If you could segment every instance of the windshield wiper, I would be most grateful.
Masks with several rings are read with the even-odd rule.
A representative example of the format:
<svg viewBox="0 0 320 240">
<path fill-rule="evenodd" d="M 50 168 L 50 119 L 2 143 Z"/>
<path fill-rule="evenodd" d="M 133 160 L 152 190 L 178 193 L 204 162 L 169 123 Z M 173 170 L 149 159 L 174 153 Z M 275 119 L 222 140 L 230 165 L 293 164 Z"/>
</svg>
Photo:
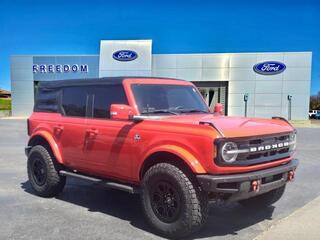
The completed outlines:
<svg viewBox="0 0 320 240">
<path fill-rule="evenodd" d="M 179 113 L 175 112 L 165 109 L 156 109 L 158 110 L 147 111 L 143 111 L 142 114 L 150 114 L 165 113 L 169 113 L 175 115 L 179 115 L 177 114 Z"/>
<path fill-rule="evenodd" d="M 179 109 L 179 112 L 184 113 L 194 113 L 199 112 L 204 113 L 208 113 L 208 111 L 199 109 Z"/>
</svg>

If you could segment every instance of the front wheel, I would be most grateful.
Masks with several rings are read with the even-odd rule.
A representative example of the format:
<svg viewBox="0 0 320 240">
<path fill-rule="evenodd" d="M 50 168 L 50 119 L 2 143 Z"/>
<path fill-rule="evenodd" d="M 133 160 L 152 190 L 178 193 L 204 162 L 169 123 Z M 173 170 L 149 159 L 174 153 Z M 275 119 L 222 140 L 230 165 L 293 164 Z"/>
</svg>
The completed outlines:
<svg viewBox="0 0 320 240">
<path fill-rule="evenodd" d="M 284 194 L 285 188 L 286 185 L 285 185 L 281 187 L 270 191 L 266 193 L 248 199 L 240 200 L 239 202 L 242 206 L 250 208 L 256 208 L 256 207 L 260 208 L 267 207 L 278 201 L 282 196 Z"/>
<path fill-rule="evenodd" d="M 200 228 L 206 221 L 208 213 L 208 203 L 207 196 L 200 188 L 196 181 L 192 181 L 187 175 L 176 166 L 166 163 L 160 163 L 151 167 L 146 173 L 142 182 L 142 204 L 145 215 L 148 221 L 161 235 L 172 238 L 180 238 L 190 234 L 200 229 Z"/>
</svg>

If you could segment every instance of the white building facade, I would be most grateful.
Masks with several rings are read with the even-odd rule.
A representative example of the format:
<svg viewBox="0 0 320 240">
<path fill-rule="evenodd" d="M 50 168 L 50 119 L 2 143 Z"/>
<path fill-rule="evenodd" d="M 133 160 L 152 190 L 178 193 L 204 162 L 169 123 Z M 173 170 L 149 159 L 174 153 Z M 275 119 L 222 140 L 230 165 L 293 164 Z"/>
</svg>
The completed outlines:
<svg viewBox="0 0 320 240">
<path fill-rule="evenodd" d="M 303 120 L 308 119 L 311 75 L 312 52 L 241 53 L 162 54 L 152 54 L 152 40 L 102 40 L 100 46 L 100 55 L 85 55 L 11 56 L 12 116 L 27 116 L 31 114 L 33 107 L 35 89 L 39 81 L 74 79 L 84 79 L 101 77 L 124 76 L 146 76 L 176 78 L 191 81 L 196 85 L 211 108 L 218 102 L 223 104 L 225 114 L 231 116 L 266 117 L 279 116 L 296 120 Z"/>
</svg>

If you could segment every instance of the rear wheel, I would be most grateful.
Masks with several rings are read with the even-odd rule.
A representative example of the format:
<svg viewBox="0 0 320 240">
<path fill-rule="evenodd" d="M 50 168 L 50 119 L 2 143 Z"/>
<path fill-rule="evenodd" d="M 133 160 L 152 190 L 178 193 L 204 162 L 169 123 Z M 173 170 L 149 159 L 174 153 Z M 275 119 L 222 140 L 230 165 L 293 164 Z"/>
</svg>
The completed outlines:
<svg viewBox="0 0 320 240">
<path fill-rule="evenodd" d="M 175 166 L 167 163 L 160 163 L 151 167 L 146 173 L 142 182 L 142 205 L 148 221 L 161 235 L 173 238 L 179 238 L 190 234 L 198 230 L 206 221 L 208 213 L 208 201 L 205 193 L 203 193 L 196 181 L 192 181 L 185 173 Z"/>
<path fill-rule="evenodd" d="M 65 176 L 60 176 L 58 170 L 59 172 L 59 165 L 56 163 L 54 158 L 44 146 L 40 145 L 35 145 L 31 150 L 28 157 L 28 161 L 27 165 L 28 173 L 29 180 L 33 188 L 37 195 L 44 197 L 51 197 L 55 196 L 63 190 L 66 180 Z"/>
<path fill-rule="evenodd" d="M 273 190 L 269 192 L 247 199 L 239 201 L 239 203 L 245 207 L 252 208 L 256 208 L 256 207 L 260 208 L 267 207 L 278 201 L 282 196 L 284 193 L 285 189 L 285 185 L 281 187 Z"/>
</svg>

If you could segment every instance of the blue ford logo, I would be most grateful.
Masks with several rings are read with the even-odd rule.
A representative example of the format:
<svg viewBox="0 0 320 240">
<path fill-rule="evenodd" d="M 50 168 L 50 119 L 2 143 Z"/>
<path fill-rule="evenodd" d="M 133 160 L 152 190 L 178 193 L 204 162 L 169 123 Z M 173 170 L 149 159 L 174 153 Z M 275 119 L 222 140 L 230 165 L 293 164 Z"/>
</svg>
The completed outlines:
<svg viewBox="0 0 320 240">
<path fill-rule="evenodd" d="M 135 60 L 138 56 L 138 55 L 135 51 L 127 50 L 121 50 L 117 51 L 113 53 L 113 57 L 115 60 L 122 61 L 131 61 Z"/>
<path fill-rule="evenodd" d="M 282 72 L 286 69 L 286 65 L 280 62 L 272 61 L 265 61 L 267 62 L 262 62 L 255 65 L 254 65 L 253 69 L 256 73 L 264 75 L 273 75 L 278 74 Z"/>
</svg>

